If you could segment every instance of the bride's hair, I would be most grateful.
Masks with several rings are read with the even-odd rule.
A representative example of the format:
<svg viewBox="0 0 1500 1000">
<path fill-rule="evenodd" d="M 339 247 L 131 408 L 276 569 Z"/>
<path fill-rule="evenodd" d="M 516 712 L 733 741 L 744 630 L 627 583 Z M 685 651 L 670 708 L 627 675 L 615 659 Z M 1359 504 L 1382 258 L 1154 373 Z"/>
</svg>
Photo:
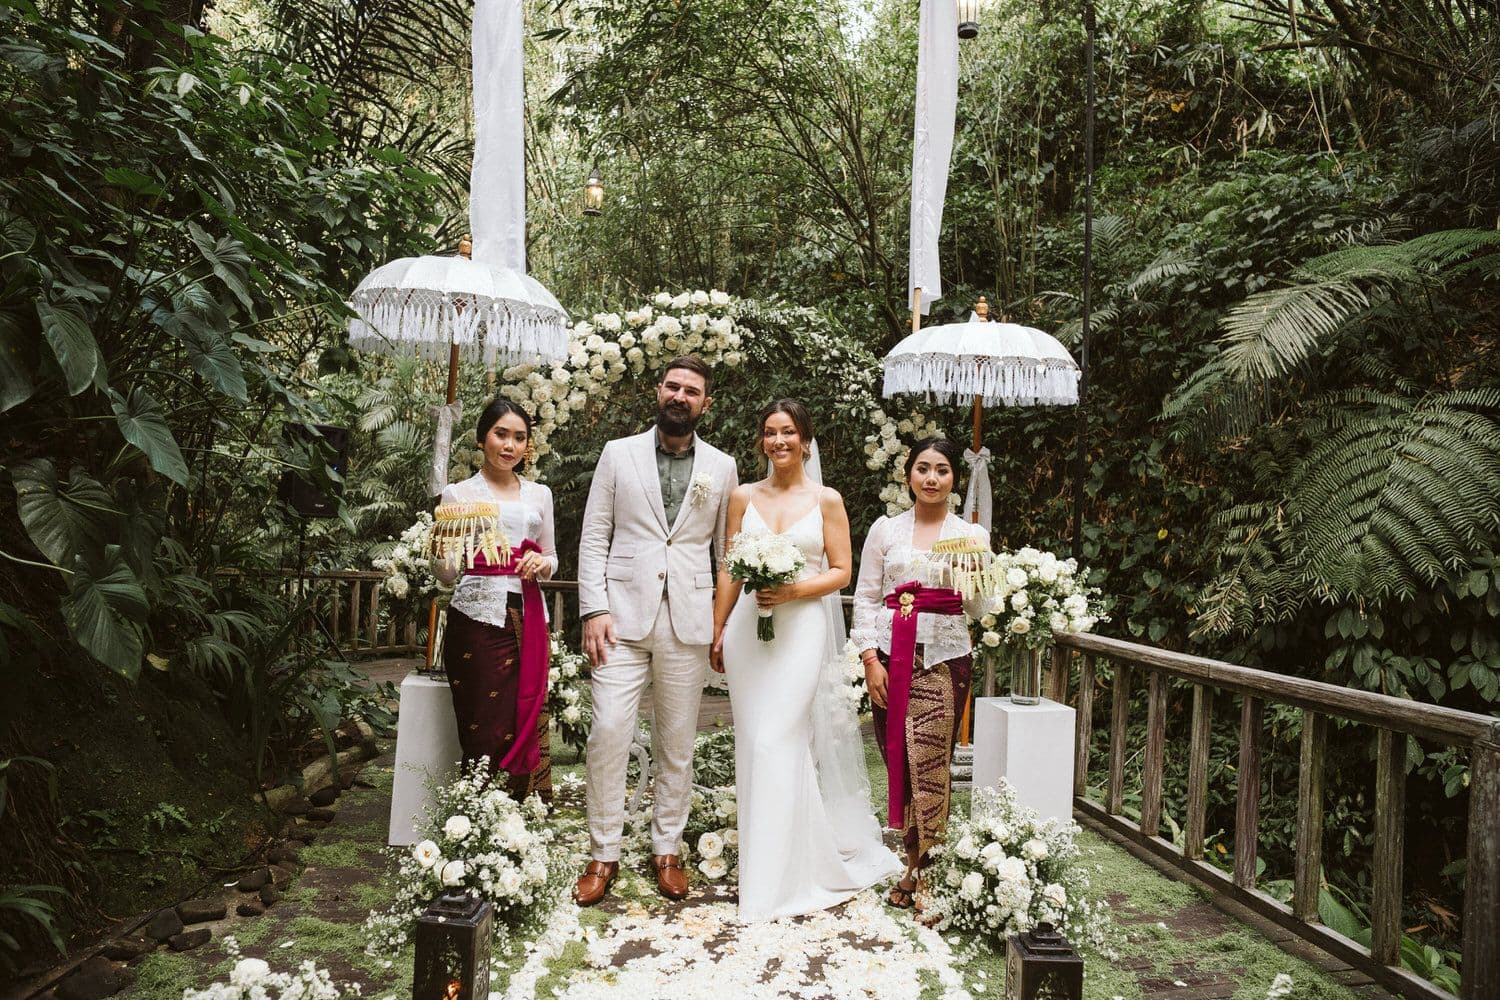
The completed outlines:
<svg viewBox="0 0 1500 1000">
<path fill-rule="evenodd" d="M 908 452 L 904 468 L 904 481 L 909 496 L 914 500 L 915 495 L 910 486 L 911 473 L 919 456 L 922 452 L 929 450 L 937 451 L 947 459 L 952 470 L 954 479 L 954 491 L 958 489 L 962 455 L 962 450 L 958 444 L 944 437 L 935 436 L 921 439 L 913 443 Z"/>
<path fill-rule="evenodd" d="M 805 456 L 815 437 L 810 414 L 806 406 L 796 399 L 784 398 L 775 401 L 762 408 L 757 419 L 757 435 L 755 449 L 757 453 L 764 455 L 761 444 L 766 422 L 773 414 L 782 413 L 790 418 L 801 439 Z"/>
</svg>

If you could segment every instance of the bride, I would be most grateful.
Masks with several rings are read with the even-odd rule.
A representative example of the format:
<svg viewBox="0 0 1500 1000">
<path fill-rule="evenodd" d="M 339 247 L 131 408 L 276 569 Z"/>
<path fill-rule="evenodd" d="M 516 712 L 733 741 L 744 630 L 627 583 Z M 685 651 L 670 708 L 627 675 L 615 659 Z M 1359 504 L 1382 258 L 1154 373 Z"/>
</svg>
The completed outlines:
<svg viewBox="0 0 1500 1000">
<path fill-rule="evenodd" d="M 884 846 L 874 817 L 857 720 L 846 696 L 839 660 L 846 635 L 838 593 L 850 580 L 852 557 L 848 519 L 839 492 L 821 485 L 808 409 L 796 400 L 782 399 L 761 411 L 759 446 L 770 464 L 766 479 L 736 488 L 729 502 L 726 537 L 731 540 L 741 531 L 788 535 L 803 552 L 808 565 L 797 581 L 741 598 L 743 585 L 721 568 L 715 598 L 715 639 L 711 656 L 714 669 L 726 673 L 735 728 L 736 784 L 739 821 L 739 914 L 747 922 L 804 914 L 831 907 L 903 870 L 898 858 Z M 756 637 L 757 608 L 772 610 L 776 637 L 765 643 Z"/>
</svg>

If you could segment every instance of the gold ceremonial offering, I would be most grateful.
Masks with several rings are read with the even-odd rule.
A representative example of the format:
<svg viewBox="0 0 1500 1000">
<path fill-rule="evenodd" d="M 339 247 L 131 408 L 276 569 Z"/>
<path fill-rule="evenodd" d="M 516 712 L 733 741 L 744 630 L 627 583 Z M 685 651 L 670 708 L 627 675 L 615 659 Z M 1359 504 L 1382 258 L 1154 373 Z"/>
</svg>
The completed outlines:
<svg viewBox="0 0 1500 1000">
<path fill-rule="evenodd" d="M 500 527 L 498 504 L 493 503 L 469 502 L 438 505 L 434 512 L 434 524 L 430 539 L 430 555 L 451 567 L 460 564 L 472 569 L 478 555 L 483 554 L 490 565 L 503 565 L 511 559 L 511 544 Z"/>
<path fill-rule="evenodd" d="M 970 536 L 938 540 L 933 544 L 930 551 L 917 557 L 914 566 L 918 577 L 925 586 L 937 588 L 948 588 L 959 592 L 965 600 L 973 600 L 983 594 L 994 593 L 999 583 L 994 555 L 983 540 Z"/>
</svg>

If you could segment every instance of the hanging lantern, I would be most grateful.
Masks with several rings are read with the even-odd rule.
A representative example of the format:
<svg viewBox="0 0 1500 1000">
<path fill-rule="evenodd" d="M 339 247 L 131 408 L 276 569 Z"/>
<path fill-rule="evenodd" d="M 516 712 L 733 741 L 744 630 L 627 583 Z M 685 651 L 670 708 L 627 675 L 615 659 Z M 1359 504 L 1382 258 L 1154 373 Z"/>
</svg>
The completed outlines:
<svg viewBox="0 0 1500 1000">
<path fill-rule="evenodd" d="M 956 0 L 958 25 L 957 30 L 958 38 L 966 40 L 973 39 L 979 34 L 978 15 L 978 6 L 979 0 Z"/>
<path fill-rule="evenodd" d="M 597 216 L 602 214 L 602 207 L 604 196 L 604 185 L 597 164 L 592 170 L 585 184 L 583 210 L 584 215 Z"/>
<path fill-rule="evenodd" d="M 1080 1000 L 1083 994 L 1083 960 L 1050 923 L 1040 923 L 1035 929 L 1021 934 L 1008 935 L 1005 998 L 1011 1000 Z"/>
<path fill-rule="evenodd" d="M 448 890 L 436 898 L 418 918 L 415 933 L 413 1000 L 489 1000 L 490 954 L 494 908 L 491 903 L 466 890 Z"/>
</svg>

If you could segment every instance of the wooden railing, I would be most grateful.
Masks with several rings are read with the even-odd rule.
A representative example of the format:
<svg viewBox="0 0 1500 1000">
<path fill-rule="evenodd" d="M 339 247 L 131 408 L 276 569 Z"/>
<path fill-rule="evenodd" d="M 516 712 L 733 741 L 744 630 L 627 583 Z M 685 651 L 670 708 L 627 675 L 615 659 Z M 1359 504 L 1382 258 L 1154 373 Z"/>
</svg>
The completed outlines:
<svg viewBox="0 0 1500 1000">
<path fill-rule="evenodd" d="M 1172 863 L 1210 891 L 1225 894 L 1344 960 L 1402 995 L 1443 999 L 1451 995 L 1400 966 L 1407 735 L 1463 749 L 1469 753 L 1468 857 L 1463 919 L 1462 997 L 1466 1000 L 1500 999 L 1500 719 L 1092 635 L 1059 636 L 1048 681 L 1050 697 L 1065 704 L 1077 674 L 1074 810 Z M 1324 824 L 1324 755 L 1330 718 L 1374 727 L 1376 738 L 1375 813 L 1370 946 L 1365 947 L 1317 922 Z M 1302 711 L 1293 890 L 1290 906 L 1257 888 L 1257 859 L 1265 705 L 1284 704 Z M 1203 861 L 1210 747 L 1216 691 L 1241 696 L 1232 875 Z M 1173 680 L 1191 684 L 1192 698 L 1183 850 L 1161 834 L 1168 705 Z M 1088 783 L 1097 669 L 1101 659 L 1113 665 L 1107 776 L 1102 803 L 1088 797 Z M 1146 733 L 1142 756 L 1139 823 L 1124 816 L 1127 737 L 1134 685 L 1143 673 L 1146 687 Z"/>
</svg>

